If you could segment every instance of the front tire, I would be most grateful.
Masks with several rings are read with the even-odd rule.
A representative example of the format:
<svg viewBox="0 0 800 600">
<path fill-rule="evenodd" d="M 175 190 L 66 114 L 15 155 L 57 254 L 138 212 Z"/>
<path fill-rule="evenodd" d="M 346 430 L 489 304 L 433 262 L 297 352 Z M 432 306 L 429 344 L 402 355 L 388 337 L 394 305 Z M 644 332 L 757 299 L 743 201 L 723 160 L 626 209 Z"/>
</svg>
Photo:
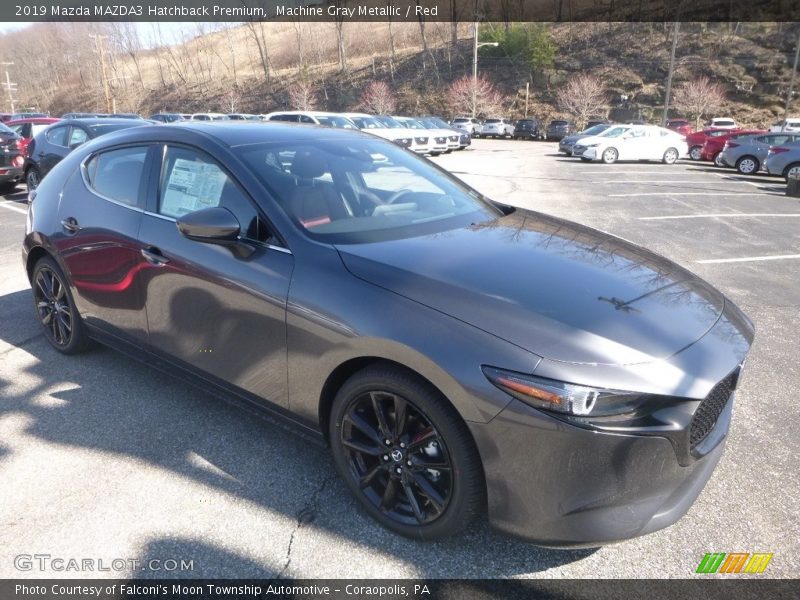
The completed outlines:
<svg viewBox="0 0 800 600">
<path fill-rule="evenodd" d="M 483 509 L 484 485 L 480 459 L 467 427 L 454 408 L 430 385 L 413 375 L 392 367 L 375 366 L 356 373 L 339 390 L 333 404 L 329 429 L 333 457 L 337 470 L 350 490 L 370 515 L 385 527 L 404 536 L 421 540 L 433 540 L 450 536 L 462 530 Z"/>
<path fill-rule="evenodd" d="M 58 266 L 51 257 L 40 258 L 36 264 L 32 276 L 32 286 L 35 311 L 46 339 L 56 350 L 67 355 L 80 353 L 90 347 L 90 341 L 86 333 L 84 324 L 75 306 L 74 301 L 65 277 Z"/>
<path fill-rule="evenodd" d="M 715 154 L 712 160 L 715 167 L 722 168 L 726 166 L 722 161 L 722 152 L 717 152 L 719 153 Z"/>
<path fill-rule="evenodd" d="M 606 164 L 612 164 L 616 162 L 618 158 L 618 152 L 614 147 L 609 147 L 604 150 L 602 154 L 602 161 Z"/>
<path fill-rule="evenodd" d="M 692 160 L 699 161 L 701 160 L 702 147 L 700 146 L 693 146 L 689 151 L 689 155 Z"/>
<path fill-rule="evenodd" d="M 679 153 L 677 149 L 673 148 L 668 148 L 665 152 L 662 158 L 662 162 L 665 164 L 671 165 L 678 161 Z"/>
<path fill-rule="evenodd" d="M 736 161 L 736 168 L 739 173 L 745 175 L 749 175 L 756 174 L 760 168 L 760 164 L 757 158 L 750 156 L 745 156 Z"/>
</svg>

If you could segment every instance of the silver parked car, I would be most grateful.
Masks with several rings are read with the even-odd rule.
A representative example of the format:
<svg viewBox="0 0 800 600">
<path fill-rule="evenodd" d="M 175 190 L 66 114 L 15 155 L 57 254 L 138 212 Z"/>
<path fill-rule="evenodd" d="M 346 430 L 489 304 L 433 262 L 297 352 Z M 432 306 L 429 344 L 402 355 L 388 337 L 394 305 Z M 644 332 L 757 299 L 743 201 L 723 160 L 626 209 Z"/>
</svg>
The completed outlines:
<svg viewBox="0 0 800 600">
<path fill-rule="evenodd" d="M 747 175 L 757 173 L 761 168 L 770 148 L 774 146 L 780 146 L 800 140 L 800 133 L 768 133 L 768 134 L 744 136 L 727 141 L 719 157 L 720 161 L 726 166 L 735 167 L 739 173 Z"/>
<path fill-rule="evenodd" d="M 800 142 L 795 142 L 780 146 L 774 146 L 769 149 L 767 156 L 763 163 L 763 167 L 766 172 L 771 175 L 782 176 L 788 180 L 789 176 L 793 176 L 800 175 Z"/>
<path fill-rule="evenodd" d="M 450 122 L 450 126 L 454 128 L 465 132 L 469 134 L 473 137 L 477 137 L 481 135 L 482 125 L 479 119 L 472 117 L 456 117 Z"/>
</svg>

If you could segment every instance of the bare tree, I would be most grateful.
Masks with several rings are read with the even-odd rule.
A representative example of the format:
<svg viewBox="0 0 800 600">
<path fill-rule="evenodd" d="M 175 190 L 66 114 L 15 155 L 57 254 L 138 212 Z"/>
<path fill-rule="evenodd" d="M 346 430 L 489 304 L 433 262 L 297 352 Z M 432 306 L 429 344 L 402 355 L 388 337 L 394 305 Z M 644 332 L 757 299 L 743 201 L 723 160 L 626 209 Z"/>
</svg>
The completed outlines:
<svg viewBox="0 0 800 600">
<path fill-rule="evenodd" d="M 491 80 L 486 75 L 481 75 L 475 80 L 470 76 L 465 76 L 453 82 L 450 87 L 448 96 L 450 108 L 457 113 L 465 114 L 486 115 L 502 114 L 504 106 L 503 97 L 496 89 Z"/>
<path fill-rule="evenodd" d="M 597 115 L 607 109 L 608 97 L 601 81 L 598 77 L 590 74 L 580 74 L 570 79 L 557 93 L 557 102 L 560 108 L 574 116 L 580 130 L 584 127 L 589 118 Z"/>
<path fill-rule="evenodd" d="M 229 113 L 236 113 L 241 100 L 241 92 L 238 85 L 234 84 L 228 91 L 225 95 L 226 104 L 226 108 L 229 108 Z"/>
<path fill-rule="evenodd" d="M 248 31 L 256 43 L 264 75 L 264 79 L 268 86 L 271 84 L 269 62 L 268 41 L 264 31 L 264 23 L 260 21 L 247 21 L 246 24 Z"/>
<path fill-rule="evenodd" d="M 711 81 L 706 75 L 683 83 L 675 89 L 673 104 L 680 111 L 695 119 L 695 127 L 699 126 L 700 120 L 704 115 L 708 115 L 718 109 L 725 101 L 725 90 L 723 84 Z"/>
<path fill-rule="evenodd" d="M 365 89 L 360 98 L 360 105 L 365 111 L 381 115 L 390 114 L 395 110 L 396 104 L 394 92 L 388 84 L 382 81 L 372 81 Z"/>
<path fill-rule="evenodd" d="M 317 89 L 313 82 L 307 79 L 302 79 L 289 87 L 288 91 L 290 104 L 294 110 L 314 110 L 318 104 Z"/>
</svg>

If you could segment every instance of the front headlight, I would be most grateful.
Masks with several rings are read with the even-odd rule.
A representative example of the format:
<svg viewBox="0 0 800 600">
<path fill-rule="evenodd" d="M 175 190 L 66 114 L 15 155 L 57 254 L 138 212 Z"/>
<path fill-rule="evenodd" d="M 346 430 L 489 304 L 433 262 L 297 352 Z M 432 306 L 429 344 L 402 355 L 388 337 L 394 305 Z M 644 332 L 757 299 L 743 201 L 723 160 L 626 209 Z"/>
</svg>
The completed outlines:
<svg viewBox="0 0 800 600">
<path fill-rule="evenodd" d="M 483 373 L 495 386 L 516 398 L 534 407 L 575 416 L 603 416 L 616 415 L 631 412 L 647 401 L 651 396 L 647 394 L 582 386 L 500 369 L 488 366 L 482 366 Z"/>
</svg>

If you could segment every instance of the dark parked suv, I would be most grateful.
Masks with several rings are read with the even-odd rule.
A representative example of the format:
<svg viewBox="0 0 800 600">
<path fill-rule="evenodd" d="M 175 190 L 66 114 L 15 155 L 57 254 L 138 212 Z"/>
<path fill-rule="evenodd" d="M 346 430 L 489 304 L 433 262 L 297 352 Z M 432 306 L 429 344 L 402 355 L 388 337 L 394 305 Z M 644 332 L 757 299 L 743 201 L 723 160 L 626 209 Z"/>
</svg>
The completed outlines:
<svg viewBox="0 0 800 600">
<path fill-rule="evenodd" d="M 0 123 L 0 186 L 13 185 L 22 179 L 24 159 L 21 152 L 20 147 L 22 139 L 20 135 L 5 125 Z"/>
<path fill-rule="evenodd" d="M 148 124 L 144 119 L 96 118 L 84 118 L 78 119 L 72 118 L 62 120 L 36 135 L 28 145 L 27 154 L 24 163 L 24 177 L 29 189 L 33 189 L 37 187 L 40 181 L 51 169 L 74 149 L 88 140 L 116 130 Z"/>
<path fill-rule="evenodd" d="M 560 141 L 560 140 L 573 132 L 573 126 L 571 122 L 564 120 L 553 120 L 548 126 L 546 132 L 546 139 L 553 141 Z"/>
<path fill-rule="evenodd" d="M 534 119 L 522 119 L 516 122 L 513 139 L 542 139 L 543 135 L 542 126 L 538 120 Z"/>
</svg>

